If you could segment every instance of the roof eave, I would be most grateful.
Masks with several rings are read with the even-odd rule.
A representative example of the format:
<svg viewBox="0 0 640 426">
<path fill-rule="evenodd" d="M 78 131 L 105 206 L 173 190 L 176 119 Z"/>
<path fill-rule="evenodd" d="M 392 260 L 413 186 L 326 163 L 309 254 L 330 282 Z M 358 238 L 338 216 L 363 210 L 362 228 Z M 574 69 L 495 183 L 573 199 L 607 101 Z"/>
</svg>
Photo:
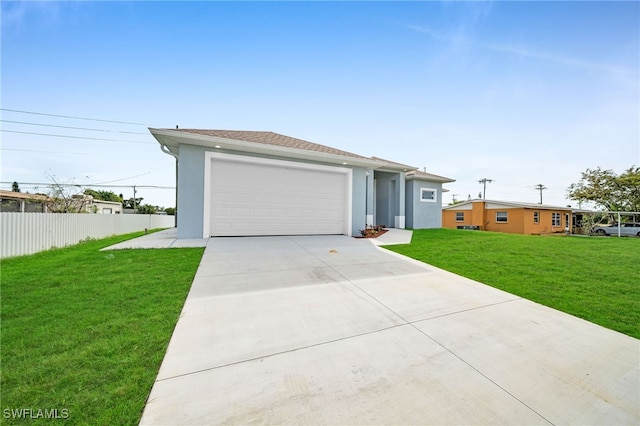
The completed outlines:
<svg viewBox="0 0 640 426">
<path fill-rule="evenodd" d="M 455 182 L 455 179 L 452 179 L 444 177 L 434 175 L 433 177 L 427 176 L 417 176 L 414 174 L 409 173 L 405 176 L 407 180 L 420 180 L 434 182 L 444 183 L 448 183 Z"/>
<path fill-rule="evenodd" d="M 203 135 L 193 133 L 177 132 L 170 129 L 161 129 L 149 128 L 149 130 L 159 143 L 174 154 L 178 154 L 180 144 L 187 144 L 207 148 L 260 154 L 334 164 L 377 169 L 386 165 L 382 162 L 366 158 L 361 158 L 344 155 L 326 153 L 302 149 L 223 138 L 215 136 Z"/>
<path fill-rule="evenodd" d="M 572 210 L 572 207 L 567 207 L 547 205 L 539 204 L 532 204 L 503 201 L 480 199 L 472 199 L 474 200 L 469 200 L 449 206 L 442 208 L 445 209 L 454 209 L 457 207 L 475 203 L 476 202 L 482 202 L 491 204 L 495 204 L 507 207 L 517 208 L 547 210 Z"/>
</svg>

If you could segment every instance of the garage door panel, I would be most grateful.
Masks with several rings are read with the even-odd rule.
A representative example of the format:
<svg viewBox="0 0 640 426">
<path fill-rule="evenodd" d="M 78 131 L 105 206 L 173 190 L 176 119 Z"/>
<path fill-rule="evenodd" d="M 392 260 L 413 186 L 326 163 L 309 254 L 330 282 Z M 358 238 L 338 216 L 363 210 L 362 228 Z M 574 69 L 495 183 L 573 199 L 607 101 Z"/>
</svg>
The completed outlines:
<svg viewBox="0 0 640 426">
<path fill-rule="evenodd" d="M 347 202 L 348 174 L 343 171 L 329 171 L 294 167 L 284 168 L 280 165 L 247 163 L 214 158 L 211 164 L 210 233 L 215 236 L 256 235 L 344 234 L 347 217 Z"/>
</svg>

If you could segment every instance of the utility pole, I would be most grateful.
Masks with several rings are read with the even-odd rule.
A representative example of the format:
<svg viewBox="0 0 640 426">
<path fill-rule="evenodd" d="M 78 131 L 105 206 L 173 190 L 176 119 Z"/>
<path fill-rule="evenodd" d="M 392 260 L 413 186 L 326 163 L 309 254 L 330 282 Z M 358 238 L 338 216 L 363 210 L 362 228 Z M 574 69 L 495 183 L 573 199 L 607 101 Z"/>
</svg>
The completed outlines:
<svg viewBox="0 0 640 426">
<path fill-rule="evenodd" d="M 487 182 L 491 184 L 492 180 L 487 178 L 484 178 L 480 180 L 477 182 L 483 184 L 482 200 L 483 199 L 484 201 L 486 194 L 486 186 Z"/>
<path fill-rule="evenodd" d="M 539 184 L 535 186 L 535 189 L 540 191 L 540 200 L 539 204 L 542 204 L 542 191 L 549 188 L 545 187 L 543 184 Z"/>
</svg>

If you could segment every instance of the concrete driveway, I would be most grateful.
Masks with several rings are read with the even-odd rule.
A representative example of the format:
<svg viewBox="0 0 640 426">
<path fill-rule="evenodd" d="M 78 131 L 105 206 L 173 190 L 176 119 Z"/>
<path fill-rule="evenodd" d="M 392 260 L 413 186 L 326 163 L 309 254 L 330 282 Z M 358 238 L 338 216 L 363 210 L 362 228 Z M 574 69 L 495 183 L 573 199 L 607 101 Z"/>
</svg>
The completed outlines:
<svg viewBox="0 0 640 426">
<path fill-rule="evenodd" d="M 176 424 L 486 424 L 640 424 L 640 341 L 490 287 L 380 249 L 368 241 L 339 236 L 300 237 L 210 238 L 141 420 L 143 425 Z"/>
</svg>

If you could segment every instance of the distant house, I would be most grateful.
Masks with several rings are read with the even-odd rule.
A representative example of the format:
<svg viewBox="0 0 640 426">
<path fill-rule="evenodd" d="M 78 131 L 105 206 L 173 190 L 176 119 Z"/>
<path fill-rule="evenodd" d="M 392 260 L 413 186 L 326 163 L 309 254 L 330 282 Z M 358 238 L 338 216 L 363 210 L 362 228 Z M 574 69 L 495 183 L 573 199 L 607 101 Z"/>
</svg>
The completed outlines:
<svg viewBox="0 0 640 426">
<path fill-rule="evenodd" d="M 26 193 L 0 190 L 0 212 L 33 212 L 40 213 L 47 212 L 47 203 L 48 197 L 44 195 Z"/>
<path fill-rule="evenodd" d="M 39 213 L 56 212 L 61 211 L 63 201 L 57 201 L 45 195 L 16 192 L 0 190 L 0 212 L 7 212 Z M 118 214 L 122 213 L 122 203 L 98 200 L 89 195 L 80 194 L 72 197 L 67 203 L 67 207 L 70 211 L 103 214 Z"/>
<path fill-rule="evenodd" d="M 458 229 L 476 229 L 488 231 L 523 234 L 531 234 L 538 235 L 564 232 L 573 228 L 573 213 L 572 208 L 531 203 L 513 202 L 476 199 L 449 206 L 443 208 L 442 213 L 443 228 Z"/>
<path fill-rule="evenodd" d="M 123 214 L 123 208 L 122 203 L 116 202 L 106 201 L 94 199 L 91 195 L 84 195 L 85 206 L 85 210 L 89 213 L 106 214 Z"/>
<path fill-rule="evenodd" d="M 333 234 L 356 235 L 368 225 L 384 225 L 397 228 L 437 228 L 441 227 L 442 184 L 453 179 L 417 171 L 416 167 L 373 157 L 368 157 L 272 132 L 253 131 L 189 129 L 151 129 L 150 133 L 156 138 L 164 152 L 175 157 L 178 163 L 177 178 L 178 238 L 206 238 L 213 236 L 297 235 Z"/>
</svg>

